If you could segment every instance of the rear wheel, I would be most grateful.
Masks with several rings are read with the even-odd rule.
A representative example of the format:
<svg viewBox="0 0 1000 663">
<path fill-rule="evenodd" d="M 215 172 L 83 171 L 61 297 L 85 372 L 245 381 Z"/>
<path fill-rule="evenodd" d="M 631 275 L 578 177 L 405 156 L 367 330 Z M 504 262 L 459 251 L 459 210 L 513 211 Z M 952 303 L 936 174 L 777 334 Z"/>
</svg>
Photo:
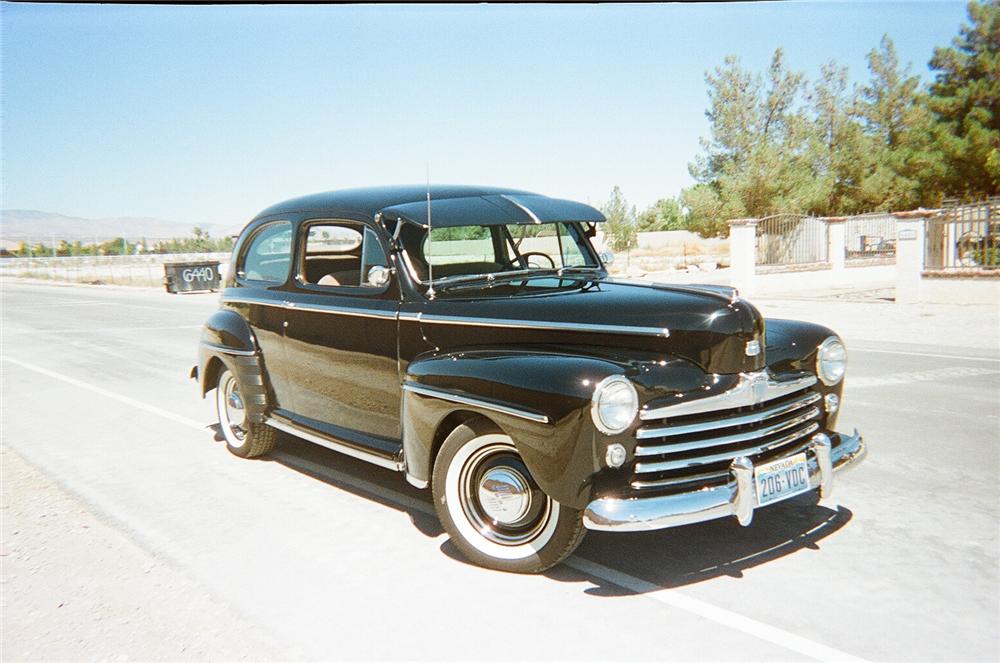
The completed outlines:
<svg viewBox="0 0 1000 663">
<path fill-rule="evenodd" d="M 579 511 L 560 504 L 544 493 L 535 482 L 509 437 L 485 420 L 460 425 L 446 439 L 435 462 L 432 487 L 438 516 L 453 542 L 466 557 L 480 566 L 511 572 L 538 573 L 557 564 L 570 555 L 579 544 L 585 533 Z"/>
<path fill-rule="evenodd" d="M 216 391 L 216 405 L 220 428 L 229 451 L 238 456 L 246 458 L 261 456 L 271 451 L 275 447 L 277 431 L 265 424 L 250 422 L 246 408 L 242 390 L 236 377 L 228 368 L 224 368 L 219 375 Z"/>
</svg>

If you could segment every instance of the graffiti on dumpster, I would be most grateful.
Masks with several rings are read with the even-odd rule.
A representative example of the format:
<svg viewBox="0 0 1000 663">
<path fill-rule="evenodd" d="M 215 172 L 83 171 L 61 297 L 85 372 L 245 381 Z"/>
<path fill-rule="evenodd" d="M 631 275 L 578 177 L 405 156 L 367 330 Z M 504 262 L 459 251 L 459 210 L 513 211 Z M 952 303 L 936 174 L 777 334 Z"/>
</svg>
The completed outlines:
<svg viewBox="0 0 1000 663">
<path fill-rule="evenodd" d="M 213 268 L 212 267 L 204 266 L 205 267 L 191 268 L 187 268 L 182 271 L 181 276 L 186 283 L 191 283 L 196 280 L 203 282 L 214 281 L 215 275 Z"/>
</svg>

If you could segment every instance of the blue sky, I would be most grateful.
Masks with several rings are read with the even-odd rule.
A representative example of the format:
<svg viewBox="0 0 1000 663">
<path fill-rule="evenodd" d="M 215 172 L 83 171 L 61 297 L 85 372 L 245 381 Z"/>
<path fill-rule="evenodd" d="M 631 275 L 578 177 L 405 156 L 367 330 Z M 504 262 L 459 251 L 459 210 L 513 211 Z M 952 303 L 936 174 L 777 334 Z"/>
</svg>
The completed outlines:
<svg viewBox="0 0 1000 663">
<path fill-rule="evenodd" d="M 776 46 L 784 46 L 789 66 L 814 78 L 823 62 L 834 59 L 848 67 L 855 82 L 866 78 L 864 55 L 888 32 L 905 62 L 926 79 L 933 47 L 947 45 L 966 18 L 964 2 L 793 2 L 683 5 L 254 6 L 236 7 L 2 5 L 2 208 L 42 209 L 83 217 L 150 216 L 195 223 L 239 224 L 273 202 L 309 192 L 373 184 L 423 182 L 428 164 L 432 182 L 497 184 L 600 203 L 616 183 L 641 208 L 690 184 L 687 165 L 699 151 L 698 138 L 707 134 L 705 73 L 732 52 L 749 68 L 763 70 Z"/>
</svg>

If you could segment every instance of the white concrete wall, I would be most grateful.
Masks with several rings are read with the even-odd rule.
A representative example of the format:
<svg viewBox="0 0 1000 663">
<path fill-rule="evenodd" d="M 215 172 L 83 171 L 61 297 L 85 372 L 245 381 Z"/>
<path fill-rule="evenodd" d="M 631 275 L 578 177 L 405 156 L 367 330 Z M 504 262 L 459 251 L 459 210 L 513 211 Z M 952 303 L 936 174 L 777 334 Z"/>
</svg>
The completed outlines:
<svg viewBox="0 0 1000 663">
<path fill-rule="evenodd" d="M 895 265 L 879 265 L 874 266 L 851 267 L 840 270 L 826 269 L 803 271 L 789 271 L 760 274 L 755 275 L 754 294 L 765 297 L 783 294 L 807 293 L 812 296 L 826 293 L 832 295 L 838 292 L 891 289 L 895 282 Z"/>
<path fill-rule="evenodd" d="M 961 304 L 965 305 L 976 304 L 992 305 L 1000 309 L 1000 278 L 946 278 L 924 277 L 921 284 L 920 303 L 949 304 Z"/>
</svg>

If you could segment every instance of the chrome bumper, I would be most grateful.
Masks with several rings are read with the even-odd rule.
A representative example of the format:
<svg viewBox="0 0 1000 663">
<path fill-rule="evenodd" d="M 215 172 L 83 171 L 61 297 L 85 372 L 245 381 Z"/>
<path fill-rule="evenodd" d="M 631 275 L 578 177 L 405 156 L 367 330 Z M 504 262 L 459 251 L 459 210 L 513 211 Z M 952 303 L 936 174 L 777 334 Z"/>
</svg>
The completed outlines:
<svg viewBox="0 0 1000 663">
<path fill-rule="evenodd" d="M 684 525 L 735 515 L 743 526 L 750 525 L 756 505 L 753 475 L 754 467 L 748 458 L 741 457 L 734 460 L 731 466 L 732 480 L 725 485 L 691 492 L 657 497 L 635 498 L 600 498 L 590 503 L 584 511 L 583 522 L 588 529 L 611 531 L 644 531 Z M 828 497 L 832 491 L 834 474 L 855 466 L 866 457 L 867 449 L 861 436 L 856 429 L 852 435 L 837 434 L 841 443 L 834 449 L 828 436 L 822 433 L 816 434 L 807 449 L 807 459 L 810 488 L 819 488 L 821 497 Z"/>
</svg>

